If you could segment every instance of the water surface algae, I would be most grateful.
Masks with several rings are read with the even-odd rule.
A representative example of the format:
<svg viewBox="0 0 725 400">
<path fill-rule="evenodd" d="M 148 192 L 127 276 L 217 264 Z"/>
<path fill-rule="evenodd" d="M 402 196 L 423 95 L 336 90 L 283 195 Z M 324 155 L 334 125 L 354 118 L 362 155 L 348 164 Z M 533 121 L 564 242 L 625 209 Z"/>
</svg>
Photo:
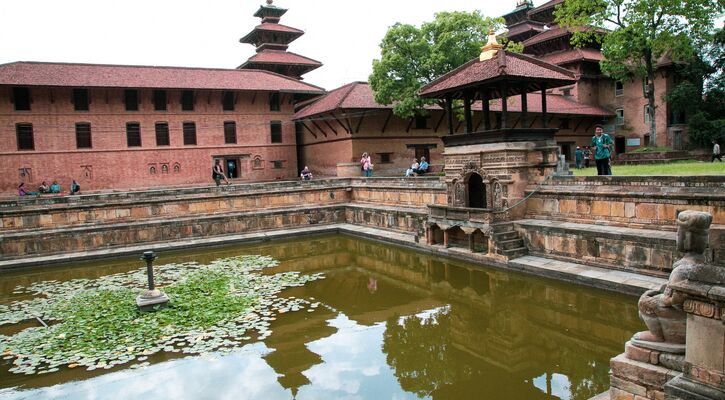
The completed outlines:
<svg viewBox="0 0 725 400">
<path fill-rule="evenodd" d="M 161 352 L 193 354 L 240 349 L 249 339 L 263 340 L 271 334 L 269 326 L 277 314 L 298 311 L 306 307 L 311 311 L 320 305 L 307 299 L 277 296 L 283 289 L 303 285 L 308 282 L 324 278 L 322 274 L 302 275 L 295 271 L 266 275 L 261 270 L 278 265 L 272 257 L 247 255 L 217 260 L 205 265 L 194 263 L 170 264 L 153 267 L 156 284 L 171 298 L 168 308 L 148 313 L 139 313 L 134 301 L 147 281 L 145 269 L 105 276 L 97 279 L 77 279 L 66 281 L 45 281 L 17 287 L 14 293 L 33 295 L 31 299 L 0 306 L 0 326 L 38 319 L 49 323 L 49 327 L 29 327 L 9 336 L 0 335 L 0 352 L 4 360 L 14 360 L 9 372 L 31 375 L 58 371 L 60 367 L 95 369 L 108 369 L 131 362 L 131 368 L 146 365 L 149 356 Z"/>
</svg>

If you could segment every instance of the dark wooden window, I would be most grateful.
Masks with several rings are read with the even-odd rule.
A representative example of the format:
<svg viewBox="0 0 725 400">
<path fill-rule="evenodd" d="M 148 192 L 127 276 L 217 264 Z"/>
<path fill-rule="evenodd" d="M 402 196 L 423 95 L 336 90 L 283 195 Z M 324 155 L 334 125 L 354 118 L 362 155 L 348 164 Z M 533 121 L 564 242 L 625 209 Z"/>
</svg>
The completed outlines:
<svg viewBox="0 0 725 400">
<path fill-rule="evenodd" d="M 272 121 L 270 127 L 271 125 L 271 143 L 282 143 L 282 125 L 280 121 Z"/>
<path fill-rule="evenodd" d="M 275 92 L 276 93 L 270 93 L 269 98 L 269 103 L 270 111 L 280 111 L 280 97 L 279 93 Z"/>
<path fill-rule="evenodd" d="M 624 90 L 623 83 L 622 81 L 615 81 L 615 96 L 621 96 L 624 94 Z"/>
<path fill-rule="evenodd" d="M 126 124 L 127 147 L 139 147 L 142 145 L 141 138 L 140 123 L 136 122 L 130 122 Z"/>
<path fill-rule="evenodd" d="M 72 94 L 74 107 L 75 111 L 89 111 L 89 93 L 88 89 L 77 88 L 72 90 Z"/>
<path fill-rule="evenodd" d="M 193 111 L 194 109 L 194 92 L 191 90 L 184 90 L 183 92 L 182 90 L 181 101 L 181 105 L 182 111 Z"/>
<path fill-rule="evenodd" d="M 76 136 L 76 140 L 77 148 L 92 148 L 91 125 L 90 123 L 75 123 Z"/>
<path fill-rule="evenodd" d="M 273 167 L 273 169 L 282 169 L 283 167 L 283 161 L 279 160 L 274 160 L 276 161 L 272 161 Z"/>
<path fill-rule="evenodd" d="M 231 91 L 224 91 L 222 95 L 222 102 L 223 110 L 226 111 L 234 111 L 235 109 L 235 93 Z"/>
<path fill-rule="evenodd" d="M 155 111 L 167 111 L 167 95 L 166 91 L 162 90 L 153 90 L 153 97 L 154 107 Z"/>
<path fill-rule="evenodd" d="M 379 153 L 380 155 L 380 163 L 391 163 L 391 154 L 393 153 Z"/>
<path fill-rule="evenodd" d="M 127 111 L 139 111 L 138 90 L 129 89 L 124 91 L 124 95 L 125 109 Z"/>
<path fill-rule="evenodd" d="M 194 122 L 183 122 L 183 137 L 184 145 L 196 145 L 197 143 L 196 126 Z"/>
<path fill-rule="evenodd" d="M 169 130 L 168 123 L 164 122 L 158 122 L 155 124 L 156 146 L 170 146 Z"/>
<path fill-rule="evenodd" d="M 30 93 L 30 89 L 26 87 L 14 87 L 12 92 L 14 107 L 15 111 L 29 111 L 31 108 Z"/>
<path fill-rule="evenodd" d="M 428 128 L 427 123 L 428 118 L 425 116 L 415 116 L 415 129 L 426 129 Z"/>
<path fill-rule="evenodd" d="M 236 124 L 234 121 L 224 121 L 224 130 L 225 144 L 237 144 Z"/>
<path fill-rule="evenodd" d="M 17 144 L 18 150 L 34 150 L 34 145 L 33 128 L 32 124 L 28 123 L 16 123 L 16 128 Z"/>
</svg>

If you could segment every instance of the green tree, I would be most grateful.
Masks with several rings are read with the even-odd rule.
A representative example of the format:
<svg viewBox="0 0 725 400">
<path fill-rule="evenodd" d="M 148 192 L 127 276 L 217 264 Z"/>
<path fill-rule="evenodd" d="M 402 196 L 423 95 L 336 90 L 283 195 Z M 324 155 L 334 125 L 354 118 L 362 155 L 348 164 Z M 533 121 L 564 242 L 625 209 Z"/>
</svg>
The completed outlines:
<svg viewBox="0 0 725 400">
<path fill-rule="evenodd" d="M 419 89 L 444 74 L 477 57 L 487 40 L 489 29 L 500 30 L 504 27 L 504 19 L 484 17 L 479 10 L 472 12 L 445 12 L 437 13 L 433 21 L 423 23 L 420 28 L 409 24 L 397 23 L 390 27 L 380 45 L 382 58 L 373 60 L 373 71 L 369 78 L 369 82 L 374 92 L 376 101 L 381 104 L 394 104 L 393 113 L 404 118 L 409 118 L 415 115 L 425 115 L 425 105 L 436 104 L 435 100 L 423 99 L 418 96 Z"/>
<path fill-rule="evenodd" d="M 568 0 L 557 7 L 555 14 L 557 23 L 574 31 L 572 43 L 578 46 L 597 38 L 596 31 L 588 28 L 593 27 L 612 29 L 602 40 L 602 50 L 605 60 L 601 62 L 602 70 L 616 80 L 632 76 L 647 78 L 646 94 L 651 115 L 650 140 L 656 144 L 655 97 L 654 79 L 658 60 L 666 55 L 675 60 L 689 60 L 693 55 L 694 49 L 709 40 L 714 28 L 714 18 L 725 10 L 724 0 Z"/>
</svg>

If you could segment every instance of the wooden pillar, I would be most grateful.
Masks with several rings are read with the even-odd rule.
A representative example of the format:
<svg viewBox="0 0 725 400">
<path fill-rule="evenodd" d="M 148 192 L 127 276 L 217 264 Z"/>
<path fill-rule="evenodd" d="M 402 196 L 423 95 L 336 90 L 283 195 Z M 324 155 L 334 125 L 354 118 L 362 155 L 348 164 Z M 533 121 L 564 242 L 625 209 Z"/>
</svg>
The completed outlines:
<svg viewBox="0 0 725 400">
<path fill-rule="evenodd" d="M 433 233 L 432 228 L 429 226 L 427 226 L 425 231 L 426 237 L 426 242 L 428 245 L 432 245 L 434 244 Z"/>
<path fill-rule="evenodd" d="M 469 250 L 472 252 L 476 251 L 475 250 L 475 241 L 474 234 L 475 236 L 475 232 L 476 231 L 472 232 L 468 235 L 469 245 Z"/>
<path fill-rule="evenodd" d="M 447 119 L 448 125 L 449 135 L 453 135 L 454 134 L 453 125 L 453 114 L 452 105 L 453 103 L 451 95 L 446 95 L 445 101 L 446 103 L 446 107 Z"/>
<path fill-rule="evenodd" d="M 465 128 L 465 133 L 472 133 L 473 129 L 472 116 L 471 103 L 471 99 L 470 92 L 464 92 L 464 106 Z"/>
<path fill-rule="evenodd" d="M 527 95 L 527 85 L 523 84 L 522 86 L 521 84 L 521 104 L 522 108 L 521 121 L 521 126 L 525 128 L 527 125 L 528 118 Z"/>
<path fill-rule="evenodd" d="M 491 130 L 490 115 L 489 94 L 487 89 L 481 89 L 482 108 L 484 125 L 484 130 Z"/>
<path fill-rule="evenodd" d="M 506 130 L 507 126 L 507 86 L 506 81 L 503 81 L 500 88 L 501 92 L 501 103 L 502 107 L 501 122 L 501 128 Z"/>
<path fill-rule="evenodd" d="M 447 229 L 443 231 L 443 244 L 446 248 L 450 247 L 449 242 L 449 230 Z"/>
<path fill-rule="evenodd" d="M 548 125 L 546 97 L 546 94 L 547 86 L 545 82 L 542 86 L 541 92 L 542 98 L 541 100 L 542 104 L 542 127 L 547 129 Z"/>
</svg>

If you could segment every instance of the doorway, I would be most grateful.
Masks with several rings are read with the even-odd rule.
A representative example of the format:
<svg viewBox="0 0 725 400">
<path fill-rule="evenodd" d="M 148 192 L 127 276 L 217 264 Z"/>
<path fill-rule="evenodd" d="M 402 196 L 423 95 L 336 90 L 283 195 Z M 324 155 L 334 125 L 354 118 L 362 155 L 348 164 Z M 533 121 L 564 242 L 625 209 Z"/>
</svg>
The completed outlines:
<svg viewBox="0 0 725 400">
<path fill-rule="evenodd" d="M 617 154 L 621 154 L 626 152 L 626 138 L 622 136 L 616 136 L 614 142 L 615 140 L 615 153 Z"/>
<path fill-rule="evenodd" d="M 486 208 L 486 191 L 484 186 L 482 177 L 478 173 L 474 173 L 469 176 L 468 182 L 468 207 L 473 208 Z"/>
</svg>

